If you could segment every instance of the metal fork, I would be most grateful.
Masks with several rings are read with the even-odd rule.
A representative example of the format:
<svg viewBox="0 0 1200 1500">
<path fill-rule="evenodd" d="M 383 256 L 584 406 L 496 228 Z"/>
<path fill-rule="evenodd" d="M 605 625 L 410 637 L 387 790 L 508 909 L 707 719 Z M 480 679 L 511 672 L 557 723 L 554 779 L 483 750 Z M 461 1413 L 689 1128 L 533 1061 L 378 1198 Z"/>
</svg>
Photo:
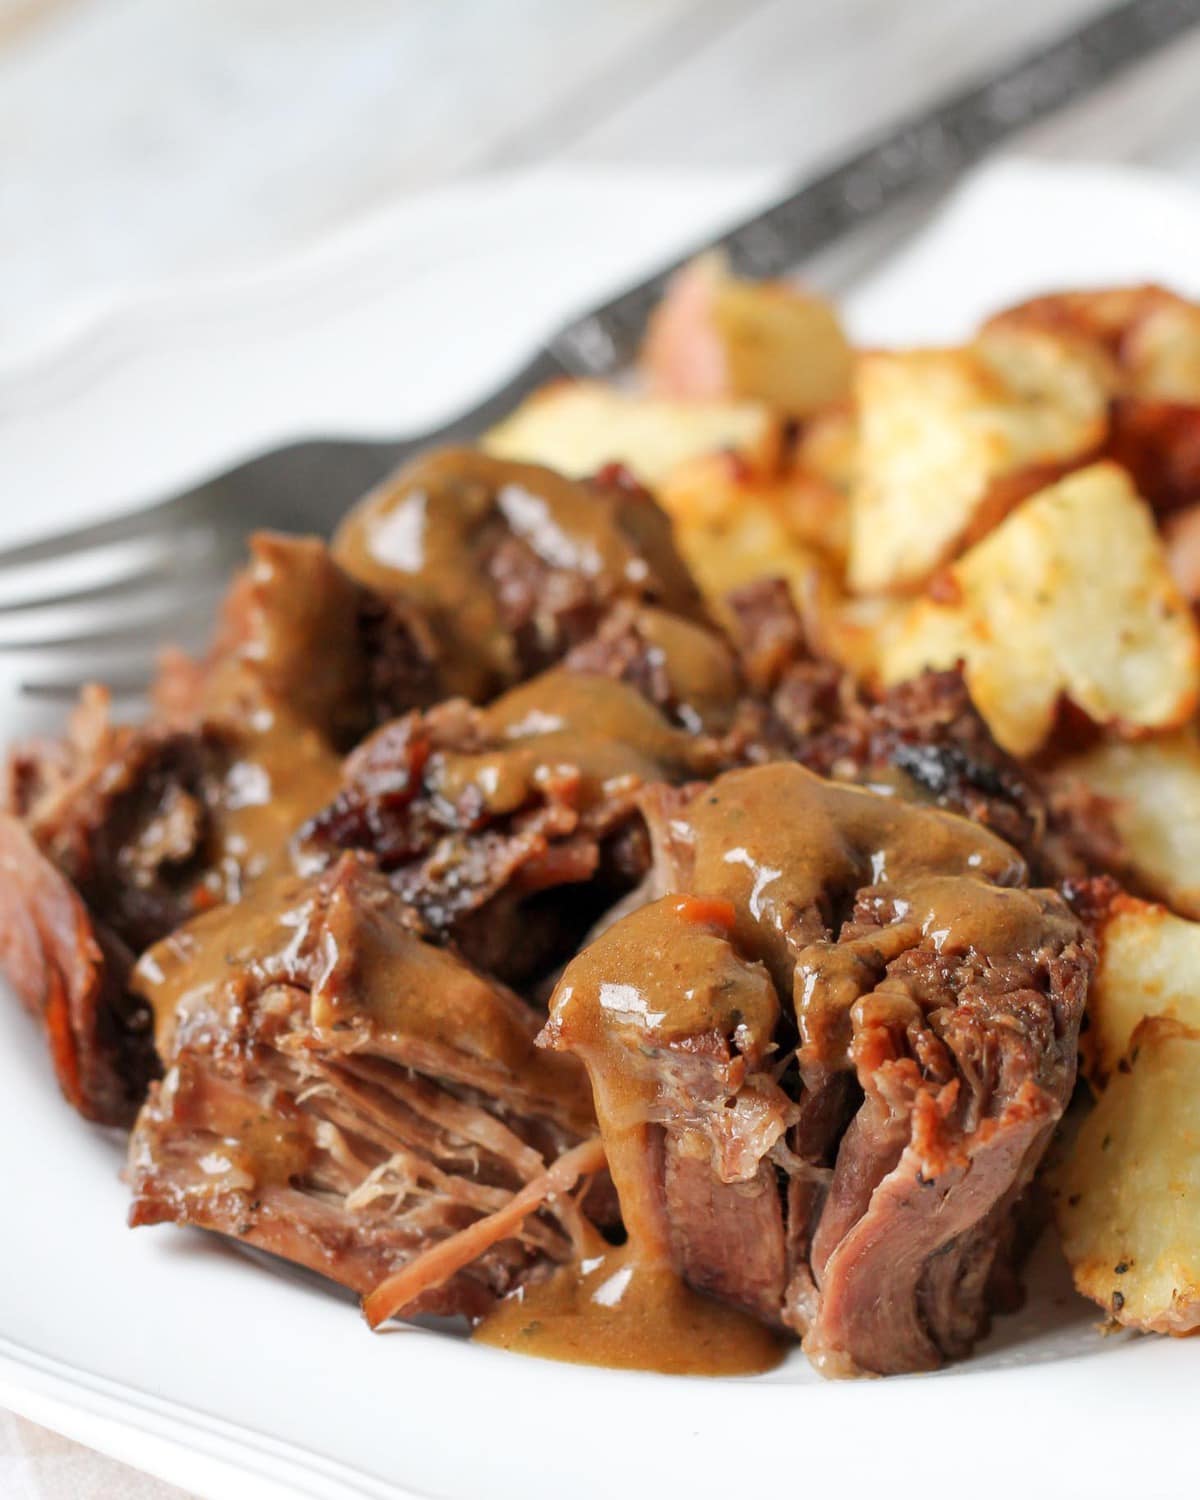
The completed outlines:
<svg viewBox="0 0 1200 1500">
<path fill-rule="evenodd" d="M 629 367 L 649 315 L 671 275 L 689 254 L 564 327 L 493 395 L 442 427 L 394 442 L 306 441 L 263 454 L 148 509 L 0 552 L 0 674 L 33 696 L 71 697 L 86 680 L 105 681 L 119 694 L 136 695 L 147 684 L 157 648 L 166 637 L 190 648 L 203 639 L 217 598 L 251 531 L 263 528 L 328 534 L 349 504 L 400 462 L 424 447 L 477 438 L 538 386 L 559 377 L 613 377 Z M 1005 138 L 1084 96 L 1200 22 L 1200 0 L 1125 0 L 1050 44 L 1011 62 L 982 81 L 881 133 L 823 174 L 712 242 L 727 252 L 736 273 L 754 277 L 780 275 L 925 189 L 942 187 Z"/>
</svg>

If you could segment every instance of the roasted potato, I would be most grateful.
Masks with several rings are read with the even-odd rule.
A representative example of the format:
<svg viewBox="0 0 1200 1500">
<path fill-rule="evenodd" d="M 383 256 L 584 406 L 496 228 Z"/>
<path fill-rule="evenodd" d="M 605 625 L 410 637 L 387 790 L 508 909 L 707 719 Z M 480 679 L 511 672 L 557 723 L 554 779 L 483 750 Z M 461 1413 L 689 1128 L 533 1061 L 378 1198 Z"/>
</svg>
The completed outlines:
<svg viewBox="0 0 1200 1500">
<path fill-rule="evenodd" d="M 1150 1016 L 1170 1018 L 1200 1032 L 1200 924 L 1181 918 L 1160 905 L 1121 896 L 1100 929 L 1100 962 L 1088 996 L 1088 1023 L 1080 1043 L 1088 1080 L 1098 1092 L 1107 1085 L 1130 1049 L 1132 1037 L 1141 1021 Z"/>
<path fill-rule="evenodd" d="M 1154 895 L 1185 916 L 1200 919 L 1200 741 L 1192 728 L 1132 744 L 1108 740 L 1059 765 L 1051 774 L 1054 781 L 1064 786 L 1075 780 L 1108 800 L 1110 817 L 1123 846 L 1125 872 L 1141 890 Z"/>
<path fill-rule="evenodd" d="M 935 595 L 914 602 L 903 624 L 881 645 L 881 674 L 888 684 L 916 674 L 925 666 L 948 667 L 961 660 L 972 695 L 998 741 L 1014 755 L 1031 755 L 1043 745 L 1054 723 L 1059 700 L 1065 696 L 1097 723 L 1116 725 L 1124 732 L 1178 727 L 1192 716 L 1200 689 L 1200 636 L 1193 616 L 1170 576 L 1163 546 L 1147 507 L 1139 500 L 1122 469 L 1099 463 L 1070 476 L 1030 498 L 946 572 Z"/>
<path fill-rule="evenodd" d="M 1148 1331 L 1185 1334 L 1200 1328 L 1200 1031 L 1168 1018 L 1152 1017 L 1139 1023 L 1132 1035 L 1128 1055 L 1084 1123 L 1053 1183 L 1055 1213 L 1063 1248 L 1079 1291 L 1098 1302 L 1116 1323 Z"/>
<path fill-rule="evenodd" d="M 857 474 L 853 488 L 849 577 L 852 588 L 862 592 L 913 588 L 969 541 L 983 534 L 1023 497 L 1096 454 L 1106 438 L 1110 382 L 1106 362 L 1086 347 L 1036 329 L 996 330 L 966 348 L 866 354 L 856 369 L 855 395 L 858 418 Z"/>
<path fill-rule="evenodd" d="M 895 598 L 847 596 L 843 576 L 848 501 L 840 489 L 797 463 L 772 476 L 759 475 L 732 455 L 711 455 L 680 466 L 658 489 L 658 498 L 673 519 L 678 545 L 707 595 L 720 612 L 722 597 L 732 589 L 768 575 L 787 580 L 810 644 L 817 653 L 841 664 L 857 679 L 875 677 L 880 642 L 906 606 Z"/>
<path fill-rule="evenodd" d="M 1038 329 L 1087 341 L 1107 354 L 1119 368 L 1122 389 L 1129 394 L 1163 401 L 1200 403 L 1200 306 L 1156 284 L 1043 295 L 995 315 L 986 326 L 987 330 Z"/>
<path fill-rule="evenodd" d="M 1127 333 L 1123 342 L 1124 363 L 1129 371 L 1133 390 L 1143 397 L 1169 402 L 1193 404 L 1200 403 L 1200 306 L 1164 292 L 1155 305 L 1147 307 L 1139 321 Z"/>
<path fill-rule="evenodd" d="M 988 324 L 989 330 L 1040 329 L 1089 343 L 1096 354 L 1111 361 L 1116 381 L 1105 454 L 1131 471 L 1140 494 L 1158 511 L 1166 514 L 1200 502 L 1200 306 L 1155 285 L 1043 296 L 1002 313 Z"/>
<path fill-rule="evenodd" d="M 1200 503 L 1196 503 L 1169 519 L 1164 529 L 1168 560 L 1172 576 L 1185 597 L 1194 604 L 1200 602 Z"/>
<path fill-rule="evenodd" d="M 822 479 L 848 496 L 852 487 L 857 463 L 857 423 L 849 403 L 827 407 L 803 424 L 796 442 L 795 460 L 798 467 L 811 476 Z"/>
<path fill-rule="evenodd" d="M 764 576 L 784 577 L 798 600 L 810 587 L 808 580 L 815 570 L 840 570 L 839 554 L 845 550 L 845 497 L 824 482 L 801 475 L 764 477 L 730 454 L 712 454 L 681 465 L 659 485 L 656 495 L 673 520 L 678 545 L 704 591 L 715 601 L 732 588 Z"/>
<path fill-rule="evenodd" d="M 498 457 L 542 464 L 574 477 L 588 476 L 614 461 L 626 465 L 644 484 L 655 485 L 681 464 L 697 456 L 727 450 L 740 454 L 749 462 L 769 470 L 779 459 L 782 420 L 761 403 L 720 400 L 684 401 L 653 399 L 590 381 L 562 381 L 537 392 L 483 438 L 482 448 Z"/>
<path fill-rule="evenodd" d="M 767 403 L 797 417 L 807 415 L 847 394 L 853 356 L 836 314 L 828 303 L 784 283 L 745 281 L 731 275 L 721 254 L 703 255 L 677 274 L 650 320 L 640 361 L 651 391 L 668 397 L 748 399 Z"/>
</svg>

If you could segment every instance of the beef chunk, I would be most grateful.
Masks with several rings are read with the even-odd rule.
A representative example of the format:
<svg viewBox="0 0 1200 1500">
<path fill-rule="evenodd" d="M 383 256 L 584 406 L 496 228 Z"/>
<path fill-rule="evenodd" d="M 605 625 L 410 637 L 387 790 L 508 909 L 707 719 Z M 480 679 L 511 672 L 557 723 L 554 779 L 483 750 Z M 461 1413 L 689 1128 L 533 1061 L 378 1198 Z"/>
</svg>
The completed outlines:
<svg viewBox="0 0 1200 1500">
<path fill-rule="evenodd" d="M 501 1206 L 592 1126 L 586 1081 L 569 1060 L 540 1055 L 532 1044 L 538 1021 L 515 995 L 417 936 L 407 907 L 361 856 L 347 855 L 322 876 L 268 883 L 240 905 L 203 915 L 152 950 L 137 967 L 133 985 L 152 1009 L 167 1076 L 153 1087 L 131 1140 L 132 1224 L 185 1223 L 213 1229 L 300 1263 L 359 1291 L 367 1291 L 419 1252 Z M 538 1213 L 421 1303 L 422 1310 L 475 1315 L 537 1267 L 571 1254 L 567 1209 L 558 1217 Z"/>
<path fill-rule="evenodd" d="M 772 980 L 761 965 L 744 960 L 729 938 L 734 915 L 728 904 L 675 895 L 664 897 L 617 921 L 569 964 L 555 994 L 541 1043 L 577 1054 L 588 1066 L 604 1141 L 630 1239 L 640 1247 L 662 1244 L 688 1282 L 779 1326 L 786 1283 L 782 1201 L 770 1155 L 796 1117 L 796 1109 L 771 1074 L 780 1004 Z"/>
<path fill-rule="evenodd" d="M 444 693 L 481 701 L 560 660 L 570 648 L 590 636 L 607 609 L 620 598 L 655 603 L 671 612 L 700 620 L 704 616 L 699 594 L 673 545 L 669 522 L 649 494 L 616 474 L 583 485 L 536 466 L 508 463 L 471 450 L 442 450 L 419 459 L 361 502 L 342 523 L 334 540 L 334 557 L 347 572 L 385 599 L 400 599 L 419 609 L 430 622 L 439 650 L 439 674 Z"/>
<path fill-rule="evenodd" d="M 209 657 L 197 669 L 175 660 L 158 686 L 157 703 L 167 717 L 190 724 L 198 717 L 229 719 L 242 724 L 250 714 L 282 712 L 292 721 L 314 729 L 334 748 L 346 750 L 378 724 L 409 709 L 429 705 L 444 695 L 434 634 L 420 611 L 400 598 L 386 598 L 356 581 L 336 563 L 326 545 L 319 540 L 260 533 L 251 538 L 249 562 L 230 587 Z"/>
<path fill-rule="evenodd" d="M 85 1117 L 107 1124 L 129 1124 L 149 1082 L 158 1072 L 146 1008 L 126 995 L 125 983 L 132 958 L 117 937 L 95 920 L 72 885 L 44 855 L 26 828 L 13 816 L 0 813 L 0 966 L 29 1010 L 42 1023 L 62 1093 Z"/>
<path fill-rule="evenodd" d="M 156 720 L 138 726 L 110 724 L 104 693 L 88 690 L 63 741 L 18 745 L 9 757 L 4 841 L 11 855 L 0 866 L 0 958 L 19 992 L 59 1038 L 65 1033 L 53 1017 L 69 1016 L 70 1048 L 57 1041 L 51 1048 L 64 1092 L 90 1119 L 127 1124 L 157 1066 L 144 1005 L 123 988 L 131 957 L 207 906 L 238 898 L 249 883 L 269 869 L 289 865 L 288 839 L 300 822 L 333 793 L 339 762 L 313 729 L 269 716 L 235 728 L 231 722 Z M 80 951 L 73 962 L 67 953 L 67 933 L 75 932 Z M 57 1001 L 61 991 L 71 1000 L 64 1012 Z"/>
<path fill-rule="evenodd" d="M 90 909 L 135 952 L 193 913 L 193 889 L 204 867 L 213 834 L 213 812 L 219 785 L 233 757 L 232 748 L 216 730 L 187 731 L 164 727 L 109 726 L 100 716 L 104 706 L 93 699 L 65 745 L 23 745 L 14 751 L 9 781 L 22 789 L 10 799 L 10 810 L 21 815 L 38 845 L 77 888 Z"/>
<path fill-rule="evenodd" d="M 728 641 L 714 629 L 653 608 L 621 602 L 601 620 L 594 635 L 569 651 L 563 664 L 572 671 L 607 676 L 631 684 L 674 723 L 695 733 L 721 733 L 727 731 L 736 717 L 742 684 L 738 661 Z"/>
<path fill-rule="evenodd" d="M 29 1008 L 44 1020 L 59 1081 L 67 1098 L 89 1118 L 106 1123 L 128 1123 L 157 1067 L 145 1007 L 125 993 L 131 955 L 194 912 L 196 887 L 208 869 L 215 790 L 229 761 L 228 748 L 216 734 L 159 728 L 111 727 L 104 694 L 86 693 L 64 741 L 17 746 L 9 759 L 6 809 L 0 816 L 0 963 Z"/>
<path fill-rule="evenodd" d="M 211 652 L 198 666 L 173 656 L 157 688 L 158 709 L 172 720 L 245 716 L 263 704 L 319 731 L 333 747 L 346 751 L 382 721 L 458 694 L 479 702 L 552 664 L 593 633 L 614 601 L 656 601 L 674 613 L 703 621 L 700 596 L 674 548 L 668 520 L 647 493 L 616 475 L 584 486 L 533 467 L 507 464 L 473 452 L 444 451 L 424 458 L 363 501 L 342 523 L 332 551 L 317 539 L 261 533 L 251 538 L 249 563 L 229 590 Z M 655 641 L 669 622 L 645 627 Z M 710 631 L 709 655 L 719 650 Z"/>
<path fill-rule="evenodd" d="M 1036 877 L 1050 883 L 1083 876 L 1090 868 L 1112 862 L 1120 845 L 1108 811 L 1100 799 L 1063 795 L 1047 785 L 1036 769 L 1019 763 L 996 744 L 958 671 L 926 671 L 877 695 L 858 686 L 835 663 L 812 656 L 787 587 L 767 578 L 738 590 L 728 600 L 745 679 L 753 686 L 754 700 L 743 703 L 742 743 L 731 757 L 755 763 L 792 758 L 825 777 L 888 788 L 907 798 L 966 816 L 1018 847 Z"/>
<path fill-rule="evenodd" d="M 1057 893 L 1028 889 L 1026 866 L 1014 849 L 984 828 L 873 791 L 822 781 L 794 763 L 720 775 L 706 790 L 648 795 L 659 889 L 677 892 L 619 921 L 568 966 L 553 997 L 544 1042 L 577 1053 L 588 1066 L 623 1211 L 665 1220 L 677 1270 L 693 1284 L 794 1329 L 827 1372 L 924 1370 L 965 1353 L 984 1328 L 1014 1240 L 1013 1216 L 1074 1086 L 1077 1038 L 1095 946 Z"/>
<path fill-rule="evenodd" d="M 303 849 L 319 857 L 349 847 L 370 851 L 434 938 L 454 941 L 474 961 L 511 982 L 526 981 L 568 952 L 602 908 L 641 879 L 650 857 L 636 805 L 639 789 L 652 783 L 691 780 L 715 770 L 722 758 L 719 742 L 675 728 L 633 688 L 620 681 L 558 669 L 533 680 L 480 710 L 457 700 L 384 726 L 347 760 L 341 791 L 303 830 Z"/>
</svg>

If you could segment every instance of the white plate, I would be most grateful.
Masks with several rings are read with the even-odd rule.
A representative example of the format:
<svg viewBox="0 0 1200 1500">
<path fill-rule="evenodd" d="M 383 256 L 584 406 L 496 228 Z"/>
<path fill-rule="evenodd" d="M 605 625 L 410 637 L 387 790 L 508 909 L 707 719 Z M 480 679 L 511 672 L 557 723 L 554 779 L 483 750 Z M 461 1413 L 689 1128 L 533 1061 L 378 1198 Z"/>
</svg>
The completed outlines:
<svg viewBox="0 0 1200 1500">
<path fill-rule="evenodd" d="M 1192 1490 L 1184 1453 L 1200 1365 L 1200 1343 L 1097 1336 L 1094 1312 L 1071 1294 L 1047 1246 L 1025 1311 L 1002 1321 L 978 1358 L 936 1376 L 826 1385 L 795 1355 L 770 1376 L 744 1381 L 683 1380 L 541 1364 L 419 1329 L 373 1337 L 341 1298 L 268 1273 L 216 1239 L 174 1229 L 126 1231 L 120 1142 L 81 1123 L 58 1099 L 38 1034 L 12 1004 L 0 1006 L 0 1137 L 7 1143 L 0 1276 L 0 1403 L 207 1496 L 436 1496 L 451 1500 L 594 1500 L 679 1493 L 702 1500 L 765 1486 L 918 1496 L 943 1483 L 989 1496 L 1176 1496 Z M 279 272 L 116 308 L 63 345 L 0 371 L 0 527 L 6 538 L 114 508 L 282 434 L 322 427 L 379 431 L 423 423 L 484 385 L 562 310 L 736 214 L 765 192 L 766 179 L 541 175 L 438 196 Z M 992 304 L 1049 286 L 1159 277 L 1200 292 L 1200 207 L 1173 185 L 1126 172 L 1004 164 L 978 176 L 931 228 L 856 293 L 850 308 L 855 332 L 868 339 L 951 339 Z M 5 734 L 20 730 L 21 708 L 4 704 Z"/>
</svg>

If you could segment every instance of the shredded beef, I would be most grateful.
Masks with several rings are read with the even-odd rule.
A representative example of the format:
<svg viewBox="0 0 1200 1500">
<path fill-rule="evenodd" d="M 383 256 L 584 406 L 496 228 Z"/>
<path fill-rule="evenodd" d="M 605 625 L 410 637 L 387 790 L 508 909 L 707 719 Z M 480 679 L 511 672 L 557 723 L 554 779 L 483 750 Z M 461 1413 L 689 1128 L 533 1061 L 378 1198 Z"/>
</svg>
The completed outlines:
<svg viewBox="0 0 1200 1500">
<path fill-rule="evenodd" d="M 423 459 L 357 508 L 334 542 L 257 536 L 205 661 L 167 660 L 148 722 L 112 727 L 103 694 L 90 692 L 63 741 L 18 747 L 10 759 L 0 834 L 0 963 L 45 1030 L 63 1092 L 90 1119 L 127 1124 L 144 1096 L 130 1151 L 134 1223 L 196 1223 L 275 1252 L 365 1293 L 434 1246 L 503 1208 L 595 1129 L 580 1058 L 589 1066 L 609 1147 L 612 1088 L 636 1091 L 634 1160 L 677 1272 L 693 1286 L 795 1335 L 829 1372 L 924 1370 L 965 1353 L 1012 1291 L 1028 1185 L 1071 1091 L 1095 925 L 1116 887 L 1091 877 L 1123 857 L 1104 802 L 1043 781 L 996 746 L 957 672 L 931 672 L 877 694 L 813 653 L 785 584 L 767 579 L 730 596 L 728 636 L 712 625 L 654 501 L 619 468 L 584 484 L 473 453 Z M 418 1304 L 472 1316 L 576 1252 L 579 1202 L 560 1192 L 511 1227 Z M 544 1002 L 569 959 L 540 1040 L 574 1058 L 535 1050 L 541 1016 L 508 985 Z M 591 1030 L 564 1008 L 588 986 L 607 995 Z M 604 1186 L 584 1200 L 592 1219 L 612 1221 Z M 621 1014 L 621 993 L 654 1000 Z"/>
<path fill-rule="evenodd" d="M 367 1291 L 417 1253 L 498 1208 L 592 1126 L 586 1083 L 576 1070 L 535 1052 L 536 1018 L 515 995 L 417 936 L 407 907 L 360 856 L 346 855 L 323 876 L 274 884 L 238 907 L 216 911 L 179 930 L 141 961 L 134 983 L 154 1010 L 167 1076 L 152 1088 L 129 1146 L 133 1224 L 188 1223 L 219 1231 L 309 1267 L 359 1291 Z M 570 1257 L 569 1217 L 536 1216 L 425 1300 L 417 1310 L 476 1315 L 533 1270 Z"/>
</svg>

